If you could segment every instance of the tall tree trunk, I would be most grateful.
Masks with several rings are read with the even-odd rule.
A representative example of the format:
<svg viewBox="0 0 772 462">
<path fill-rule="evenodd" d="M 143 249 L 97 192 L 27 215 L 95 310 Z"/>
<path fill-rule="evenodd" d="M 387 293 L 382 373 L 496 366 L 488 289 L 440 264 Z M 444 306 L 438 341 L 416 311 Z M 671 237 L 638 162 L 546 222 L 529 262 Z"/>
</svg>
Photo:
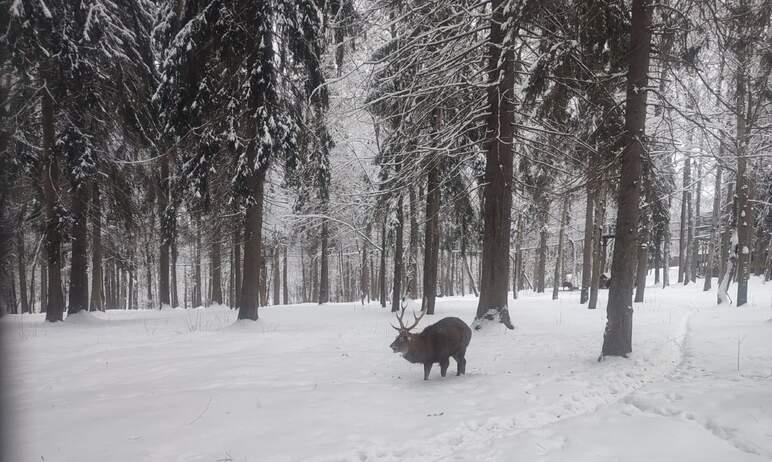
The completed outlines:
<svg viewBox="0 0 772 462">
<path fill-rule="evenodd" d="M 234 295 L 236 300 L 233 304 L 234 308 L 239 306 L 239 302 L 242 291 L 242 260 L 241 256 L 243 223 L 241 219 L 238 219 L 235 226 L 233 240 L 234 238 L 234 275 L 235 293 Z"/>
<path fill-rule="evenodd" d="M 360 280 L 360 289 L 361 303 L 365 305 L 365 298 L 369 304 L 370 298 L 370 274 L 368 250 L 369 242 L 364 241 L 362 245 L 361 275 Z M 365 229 L 365 235 L 369 241 L 373 225 L 369 220 Z"/>
<path fill-rule="evenodd" d="M 261 169 L 249 175 L 248 185 L 254 200 L 246 209 L 246 214 L 244 228 L 244 255 L 242 281 L 240 288 L 238 319 L 246 319 L 256 321 L 258 317 L 258 305 L 259 301 L 258 286 L 262 245 L 262 226 L 264 195 L 265 170 Z M 248 148 L 249 158 L 248 162 L 254 164 L 255 149 L 250 142 Z"/>
<path fill-rule="evenodd" d="M 737 258 L 736 277 L 738 284 L 736 306 L 739 307 L 747 303 L 748 283 L 750 272 L 750 255 L 753 219 L 753 212 L 749 194 L 750 189 L 746 158 L 749 138 L 746 125 L 746 105 L 748 97 L 746 85 L 748 62 L 748 43 L 743 43 L 737 53 L 738 63 L 736 78 L 736 146 L 737 168 L 735 180 L 736 184 L 736 208 Z"/>
<path fill-rule="evenodd" d="M 92 225 L 92 283 L 90 309 L 92 311 L 104 311 L 104 303 L 102 291 L 103 280 L 101 230 L 102 219 L 100 189 L 98 181 L 94 181 L 92 185 L 92 205 L 91 209 Z"/>
<path fill-rule="evenodd" d="M 400 307 L 402 291 L 403 263 L 403 230 L 404 226 L 403 199 L 403 195 L 400 194 L 397 202 L 395 232 L 395 249 L 393 263 L 394 267 L 393 278 L 392 306 L 390 311 L 395 312 L 399 311 Z"/>
<path fill-rule="evenodd" d="M 702 162 L 701 158 L 697 158 L 695 162 L 696 164 L 696 181 L 694 198 L 693 198 L 695 213 L 691 215 L 690 225 L 692 234 L 692 242 L 691 251 L 692 255 L 691 260 L 691 269 L 690 271 L 692 282 L 696 283 L 696 279 L 699 266 L 699 242 L 697 239 L 697 230 L 699 223 L 701 212 L 702 178 Z M 702 152 L 702 142 L 700 151 Z"/>
<path fill-rule="evenodd" d="M 513 299 L 518 299 L 518 291 L 523 282 L 521 282 L 522 276 L 522 267 L 523 257 L 522 244 L 524 240 L 525 228 L 525 223 L 522 215 L 518 216 L 517 225 L 518 229 L 515 244 L 515 255 L 513 273 Z"/>
<path fill-rule="evenodd" d="M 696 261 L 695 257 L 696 255 L 695 248 L 696 244 L 695 235 L 694 206 L 694 201 L 693 186 L 689 185 L 689 200 L 687 206 L 687 215 L 688 225 L 686 250 L 687 254 L 685 266 L 684 285 L 686 285 L 691 282 L 695 282 Z"/>
<path fill-rule="evenodd" d="M 670 270 L 671 244 L 670 215 L 670 211 L 672 208 L 672 196 L 668 196 L 668 212 L 665 216 L 663 227 L 663 268 L 662 283 L 663 287 L 669 287 L 670 283 Z"/>
<path fill-rule="evenodd" d="M 655 277 L 654 284 L 659 286 L 661 279 L 660 275 L 661 265 L 661 251 L 662 241 L 660 232 L 655 232 L 654 241 L 654 247 L 653 251 L 654 253 L 653 257 L 654 259 L 654 271 Z"/>
<path fill-rule="evenodd" d="M 507 306 L 507 289 L 509 270 L 509 254 L 512 194 L 513 162 L 512 144 L 514 131 L 514 50 L 511 43 L 505 43 L 512 32 L 505 29 L 504 24 L 512 20 L 507 9 L 509 2 L 502 0 L 493 0 L 489 48 L 488 76 L 487 105 L 489 109 L 486 130 L 486 166 L 484 175 L 483 208 L 483 245 L 481 285 L 476 320 L 497 320 L 513 330 Z M 478 321 L 476 328 L 481 328 Z"/>
<path fill-rule="evenodd" d="M 159 294 L 159 301 L 161 309 L 170 306 L 169 273 L 169 257 L 171 238 L 173 231 L 171 227 L 171 211 L 169 206 L 170 174 L 170 158 L 169 154 L 165 154 L 160 157 L 160 179 L 158 197 L 158 211 L 160 219 L 161 234 L 160 241 L 159 268 L 159 282 L 158 286 Z"/>
<path fill-rule="evenodd" d="M 176 233 L 172 237 L 170 245 L 171 251 L 170 274 L 170 303 L 172 308 L 177 308 L 179 305 L 177 279 L 177 269 L 176 269 L 178 257 L 178 247 Z"/>
<path fill-rule="evenodd" d="M 410 217 L 410 236 L 409 247 L 410 245 L 407 273 L 408 275 L 408 289 L 409 297 L 414 300 L 418 299 L 418 257 L 419 239 L 418 210 L 419 206 L 414 185 L 409 187 Z"/>
<path fill-rule="evenodd" d="M 47 262 L 41 262 L 40 267 L 40 276 L 41 280 L 40 291 L 40 313 L 47 313 L 48 299 L 48 280 L 47 276 L 48 272 L 48 267 Z"/>
<path fill-rule="evenodd" d="M 30 304 L 27 297 L 26 264 L 25 236 L 24 231 L 25 227 L 24 220 L 26 213 L 27 204 L 23 203 L 17 222 L 16 237 L 16 248 L 19 279 L 19 291 L 22 313 L 31 313 Z"/>
<path fill-rule="evenodd" d="M 285 305 L 289 304 L 288 264 L 288 245 L 283 245 L 283 267 L 282 271 L 283 289 L 283 304 Z"/>
<path fill-rule="evenodd" d="M 57 209 L 57 205 L 59 175 L 58 156 L 55 152 L 54 104 L 50 91 L 42 92 L 41 114 L 43 139 L 42 163 L 42 189 L 44 194 L 46 225 L 46 244 L 48 288 L 46 311 L 46 321 L 55 322 L 63 320 L 64 306 L 61 272 L 61 231 L 59 227 L 60 219 Z M 52 89 L 52 81 L 47 81 L 42 83 Z"/>
<path fill-rule="evenodd" d="M 212 304 L 220 305 L 223 303 L 222 284 L 222 263 L 220 235 L 220 227 L 214 224 L 210 244 L 210 275 L 211 286 L 210 291 Z"/>
<path fill-rule="evenodd" d="M 562 283 L 561 278 L 561 268 L 563 264 L 563 255 L 565 243 L 565 229 L 568 223 L 569 207 L 569 202 L 570 198 L 567 194 L 563 202 L 562 209 L 557 252 L 554 272 L 553 277 L 553 286 L 552 299 L 557 300 L 559 296 L 559 290 Z"/>
<path fill-rule="evenodd" d="M 544 293 L 545 289 L 546 266 L 547 250 L 547 212 L 543 211 L 541 214 L 541 220 L 539 245 L 537 257 L 536 278 L 536 293 Z"/>
<path fill-rule="evenodd" d="M 201 226 L 201 219 L 197 216 L 195 219 L 195 233 L 193 270 L 194 274 L 194 280 L 192 292 L 192 307 L 196 308 L 203 305 L 201 257 L 202 249 Z"/>
<path fill-rule="evenodd" d="M 276 242 L 272 250 L 272 268 L 273 290 L 273 305 L 279 305 L 281 302 L 280 298 L 281 294 L 281 282 L 280 265 L 279 246 Z"/>
<path fill-rule="evenodd" d="M 431 160 L 427 175 L 424 252 L 423 287 L 422 310 L 431 315 L 435 313 L 435 300 L 437 293 L 438 260 L 439 256 L 439 220 L 440 198 L 440 184 L 438 158 Z M 435 110 L 435 126 L 439 125 L 439 115 Z"/>
<path fill-rule="evenodd" d="M 633 0 L 632 7 L 631 45 L 629 56 L 629 67 L 627 89 L 624 142 L 625 148 L 622 154 L 622 163 L 617 214 L 616 232 L 612 266 L 612 278 L 607 309 L 607 322 L 603 338 L 602 356 L 625 356 L 632 351 L 632 316 L 633 268 L 635 260 L 641 181 L 641 157 L 644 147 L 646 112 L 646 92 L 640 89 L 647 89 L 652 20 L 652 8 L 647 0 Z"/>
<path fill-rule="evenodd" d="M 73 178 L 72 185 L 72 198 L 71 211 L 74 221 L 72 228 L 71 262 L 68 310 L 68 316 L 84 310 L 87 311 L 89 302 L 88 293 L 88 243 L 87 220 L 89 189 L 87 183 Z"/>
<path fill-rule="evenodd" d="M 688 284 L 689 280 L 687 273 L 688 267 L 688 243 L 687 238 L 689 218 L 690 191 L 690 157 L 686 152 L 684 162 L 682 199 L 681 208 L 680 229 L 679 244 L 679 265 L 678 282 Z"/>
<path fill-rule="evenodd" d="M 379 280 L 379 284 L 378 282 L 380 303 L 384 309 L 386 306 L 386 295 L 387 291 L 386 282 L 386 236 L 387 236 L 386 232 L 387 211 L 384 210 L 381 232 L 381 248 L 380 257 Z"/>
<path fill-rule="evenodd" d="M 705 279 L 703 289 L 705 291 L 711 290 L 712 279 L 714 272 L 718 242 L 719 216 L 720 218 L 721 199 L 722 165 L 717 163 L 715 176 L 714 195 L 714 200 L 711 221 L 711 228 L 708 255 L 706 264 Z M 720 146 L 719 159 L 723 151 L 723 142 Z"/>
<path fill-rule="evenodd" d="M 329 302 L 329 272 L 328 249 L 328 235 L 329 237 L 328 223 L 327 219 L 322 219 L 321 233 L 320 240 L 321 244 L 320 261 L 320 279 L 319 286 L 318 303 L 323 304 Z"/>
<path fill-rule="evenodd" d="M 591 237 L 594 229 L 593 224 L 593 216 L 595 197 L 595 192 L 592 184 L 589 180 L 586 187 L 585 231 L 583 242 L 582 286 L 580 296 L 580 304 L 584 304 L 588 301 L 591 282 L 592 270 L 593 241 Z M 592 163 L 590 160 L 588 164 L 592 170 Z M 594 174 L 594 172 L 589 173 Z"/>
</svg>

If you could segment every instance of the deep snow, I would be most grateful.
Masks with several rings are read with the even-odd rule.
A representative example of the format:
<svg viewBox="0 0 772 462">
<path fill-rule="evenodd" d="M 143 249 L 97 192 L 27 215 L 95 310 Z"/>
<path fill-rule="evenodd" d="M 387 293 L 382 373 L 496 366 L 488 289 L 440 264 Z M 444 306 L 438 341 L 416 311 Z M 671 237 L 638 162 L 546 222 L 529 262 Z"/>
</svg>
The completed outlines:
<svg viewBox="0 0 772 462">
<path fill-rule="evenodd" d="M 467 355 L 467 376 L 456 377 L 453 360 L 447 378 L 441 378 L 436 365 L 428 382 L 422 381 L 422 368 L 390 352 L 392 314 L 374 304 L 296 305 L 261 309 L 259 322 L 234 322 L 236 313 L 225 308 L 83 314 L 57 325 L 45 324 L 39 315 L 9 316 L 0 322 L 3 337 L 9 340 L 10 389 L 5 390 L 11 404 L 15 461 L 353 461 L 643 461 L 658 460 L 730 461 L 772 460 L 772 286 L 753 279 L 750 287 L 753 302 L 749 307 L 715 306 L 715 292 L 703 293 L 699 287 L 647 288 L 647 303 L 635 307 L 633 356 L 597 362 L 606 310 L 589 311 L 578 303 L 578 292 L 562 292 L 557 303 L 545 295 L 525 293 L 509 306 L 516 331 L 500 328 L 474 333 Z M 450 314 L 471 322 L 476 305 L 476 298 L 439 298 L 435 317 L 424 317 L 421 327 Z M 604 307 L 606 291 L 602 291 L 599 306 Z"/>
</svg>

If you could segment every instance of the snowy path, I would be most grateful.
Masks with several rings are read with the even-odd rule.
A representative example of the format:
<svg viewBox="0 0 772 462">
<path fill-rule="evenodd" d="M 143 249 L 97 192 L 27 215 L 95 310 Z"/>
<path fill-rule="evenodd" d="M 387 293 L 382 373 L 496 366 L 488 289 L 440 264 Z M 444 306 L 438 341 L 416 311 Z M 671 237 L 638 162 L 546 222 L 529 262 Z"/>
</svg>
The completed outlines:
<svg viewBox="0 0 772 462">
<path fill-rule="evenodd" d="M 761 460 L 770 457 L 772 345 L 772 312 L 767 305 L 744 309 L 712 307 L 712 296 L 695 288 L 650 289 L 646 304 L 636 307 L 633 357 L 597 362 L 605 310 L 589 311 L 577 304 L 578 293 L 562 293 L 560 302 L 530 294 L 517 301 L 511 310 L 518 330 L 475 333 L 468 354 L 468 376 L 440 378 L 437 370 L 426 383 L 419 368 L 390 353 L 391 315 L 375 305 L 303 305 L 262 310 L 259 323 L 232 325 L 234 313 L 224 309 L 153 312 L 113 312 L 49 327 L 33 316 L 0 321 L 3 336 L 11 339 L 11 400 L 17 423 L 17 461 L 91 462 L 116 461 L 342 461 L 677 460 Z M 446 298 L 438 301 L 438 316 L 455 315 L 470 320 L 476 304 L 473 298 Z M 772 286 L 753 285 L 757 300 L 772 299 Z M 740 373 L 737 367 L 737 338 L 742 339 Z"/>
</svg>

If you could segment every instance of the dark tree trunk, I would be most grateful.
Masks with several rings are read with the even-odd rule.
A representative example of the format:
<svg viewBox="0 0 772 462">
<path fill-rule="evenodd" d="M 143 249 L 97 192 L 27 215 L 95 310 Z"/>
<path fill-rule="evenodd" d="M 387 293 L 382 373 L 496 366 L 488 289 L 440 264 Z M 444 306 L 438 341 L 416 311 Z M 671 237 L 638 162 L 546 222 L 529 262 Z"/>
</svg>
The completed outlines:
<svg viewBox="0 0 772 462">
<path fill-rule="evenodd" d="M 750 199 L 750 182 L 747 170 L 747 159 L 748 137 L 746 123 L 746 116 L 747 90 L 746 85 L 748 61 L 748 44 L 743 44 L 738 53 L 738 64 L 736 76 L 736 147 L 737 168 L 735 180 L 736 184 L 736 212 L 737 250 L 736 279 L 738 283 L 736 306 L 739 307 L 747 303 L 748 285 L 750 274 L 750 254 L 752 235 L 752 227 L 754 222 L 752 206 Z"/>
<path fill-rule="evenodd" d="M 195 246 L 193 266 L 194 278 L 192 293 L 192 307 L 196 308 L 203 305 L 202 295 L 203 297 L 202 286 L 201 251 L 202 246 L 201 229 L 201 221 L 200 217 L 195 217 Z"/>
<path fill-rule="evenodd" d="M 170 246 L 171 250 L 170 277 L 170 299 L 171 307 L 175 308 L 179 307 L 177 276 L 177 269 L 176 269 L 178 257 L 178 249 L 176 231 L 172 237 Z"/>
<path fill-rule="evenodd" d="M 670 218 L 670 213 L 672 202 L 672 196 L 668 196 L 668 213 L 665 214 L 663 226 L 663 248 L 662 252 L 663 258 L 663 269 L 662 282 L 663 288 L 670 285 L 670 272 L 671 241 Z"/>
<path fill-rule="evenodd" d="M 101 230 L 101 222 L 102 218 L 100 190 L 98 181 L 94 181 L 92 185 L 92 205 L 91 209 L 92 225 L 92 283 L 90 309 L 92 311 L 104 311 L 104 302 L 102 290 L 103 280 Z"/>
<path fill-rule="evenodd" d="M 281 288 L 280 262 L 279 249 L 279 245 L 277 244 L 273 246 L 272 256 L 272 260 L 273 298 L 273 305 L 277 305 L 280 304 Z"/>
<path fill-rule="evenodd" d="M 603 338 L 602 356 L 625 356 L 632 351 L 632 316 L 633 268 L 635 260 L 641 181 L 641 157 L 644 147 L 646 112 L 646 92 L 640 90 L 648 87 L 648 74 L 651 36 L 651 7 L 646 0 L 633 0 L 632 9 L 631 48 L 628 56 L 629 64 L 624 142 L 625 148 L 622 154 L 622 163 L 617 215 L 616 231 L 611 274 L 612 278 L 607 309 L 607 322 Z"/>
<path fill-rule="evenodd" d="M 380 268 L 379 269 L 379 292 L 380 304 L 384 309 L 386 306 L 386 295 L 387 291 L 386 282 L 386 232 L 387 211 L 383 211 L 384 215 L 382 223 L 381 236 Z"/>
<path fill-rule="evenodd" d="M 636 283 L 635 297 L 634 302 L 639 303 L 643 302 L 645 293 L 646 280 L 648 272 L 648 246 L 649 234 L 648 211 L 642 211 L 641 218 L 642 223 L 639 231 L 637 256 Z"/>
<path fill-rule="evenodd" d="M 679 265 L 678 282 L 688 284 L 689 280 L 687 273 L 688 265 L 688 230 L 690 195 L 689 191 L 690 177 L 690 158 L 687 152 L 684 162 L 683 185 L 680 225 L 679 250 Z"/>
<path fill-rule="evenodd" d="M 73 179 L 72 184 L 72 197 L 71 212 L 73 216 L 71 255 L 71 263 L 68 310 L 69 315 L 88 309 L 88 244 L 87 220 L 89 189 L 87 183 Z"/>
<path fill-rule="evenodd" d="M 662 263 L 661 260 L 661 248 L 662 244 L 661 233 L 657 232 L 654 238 L 654 247 L 653 251 L 654 253 L 653 257 L 654 261 L 654 277 L 655 275 L 654 284 L 659 285 L 661 281 L 660 272 Z"/>
<path fill-rule="evenodd" d="M 222 263 L 220 235 L 220 228 L 216 224 L 213 228 L 213 232 L 210 238 L 210 283 L 211 303 L 219 305 L 223 304 L 222 283 Z"/>
<path fill-rule="evenodd" d="M 368 247 L 369 243 L 365 241 L 362 247 L 361 273 L 360 284 L 360 291 L 361 303 L 365 305 L 365 298 L 369 304 L 370 298 L 370 275 L 371 273 L 369 265 Z M 367 239 L 369 240 L 371 234 L 372 226 L 371 222 L 368 221 L 365 232 Z"/>
<path fill-rule="evenodd" d="M 328 250 L 328 235 L 329 237 L 328 223 L 327 219 L 322 219 L 321 233 L 320 240 L 321 244 L 320 259 L 320 275 L 318 299 L 318 303 L 323 304 L 329 302 L 329 273 Z"/>
<path fill-rule="evenodd" d="M 541 220 L 539 246 L 538 251 L 536 273 L 536 293 L 544 293 L 545 289 L 546 268 L 547 248 L 547 213 L 543 212 Z"/>
<path fill-rule="evenodd" d="M 262 306 L 268 306 L 268 283 L 269 283 L 267 267 L 267 259 L 265 254 L 263 250 L 260 257 L 260 274 L 258 283 L 259 287 L 259 304 Z M 262 242 L 262 248 L 265 249 L 266 247 L 265 242 Z"/>
<path fill-rule="evenodd" d="M 410 213 L 410 240 L 409 244 L 410 248 L 407 272 L 408 276 L 408 289 L 409 297 L 414 300 L 418 299 L 418 260 L 419 236 L 418 213 L 419 204 L 416 196 L 415 187 L 411 186 L 409 189 Z"/>
<path fill-rule="evenodd" d="M 42 165 L 42 188 L 45 202 L 46 234 L 45 240 L 48 283 L 48 288 L 46 310 L 46 320 L 50 322 L 63 321 L 64 303 L 61 275 L 61 231 L 59 227 L 59 216 L 57 208 L 59 169 L 55 147 L 54 104 L 50 91 L 42 92 L 41 114 L 43 138 Z M 53 82 L 44 82 L 45 85 Z"/>
<path fill-rule="evenodd" d="M 467 258 L 467 228 L 466 219 L 465 216 L 462 220 L 462 229 L 461 252 L 461 257 L 463 266 L 469 280 L 470 288 L 475 297 L 479 296 L 476 284 L 470 267 Z"/>
<path fill-rule="evenodd" d="M 47 313 L 48 298 L 47 300 L 48 292 L 48 285 L 47 270 L 48 266 L 45 262 L 41 262 L 40 267 L 40 276 L 41 280 L 40 291 L 40 313 Z"/>
<path fill-rule="evenodd" d="M 161 235 L 160 239 L 159 270 L 159 301 L 161 309 L 170 306 L 169 273 L 169 257 L 171 237 L 172 234 L 169 205 L 170 174 L 169 155 L 168 154 L 160 156 L 160 184 L 158 196 L 158 211 L 160 219 Z"/>
<path fill-rule="evenodd" d="M 288 244 L 283 247 L 283 267 L 282 271 L 283 289 L 283 304 L 285 305 L 289 304 L 289 295 L 288 272 Z"/>
<path fill-rule="evenodd" d="M 593 230 L 593 216 L 595 196 L 595 192 L 592 183 L 588 181 L 586 189 L 585 229 L 583 244 L 582 284 L 580 298 L 580 304 L 584 304 L 588 301 L 592 275 L 592 266 L 593 242 L 592 238 Z M 588 164 L 592 167 L 592 161 Z M 589 173 L 594 174 L 594 172 Z"/>
<path fill-rule="evenodd" d="M 518 224 L 517 222 L 518 229 L 515 242 L 515 255 L 513 273 L 513 299 L 518 299 L 518 291 L 522 284 L 522 267 L 523 257 L 522 244 L 524 240 L 525 228 L 525 221 L 521 214 L 518 218 Z"/>
<path fill-rule="evenodd" d="M 711 290 L 712 282 L 712 278 L 714 273 L 718 243 L 718 237 L 719 221 L 721 204 L 722 166 L 719 162 L 716 167 L 714 191 L 714 200 L 711 221 L 711 226 L 710 237 L 703 290 L 707 291 Z M 723 151 L 723 142 L 720 146 L 719 159 Z"/>
<path fill-rule="evenodd" d="M 259 301 L 258 284 L 260 277 L 260 265 L 262 246 L 262 221 L 263 213 L 265 170 L 260 170 L 251 174 L 249 181 L 249 188 L 254 200 L 246 209 L 244 232 L 244 255 L 242 280 L 240 287 L 238 319 L 247 319 L 256 321 L 258 317 L 258 305 Z M 254 163 L 255 147 L 250 143 L 248 150 L 250 160 L 248 162 Z"/>
<path fill-rule="evenodd" d="M 557 300 L 559 296 L 559 290 L 562 283 L 561 272 L 561 268 L 564 259 L 563 255 L 565 243 L 565 229 L 568 223 L 569 203 L 570 197 L 567 195 L 564 199 L 562 207 L 561 220 L 560 224 L 558 246 L 553 277 L 553 288 L 552 299 Z"/>
<path fill-rule="evenodd" d="M 424 250 L 423 285 L 422 310 L 431 315 L 435 313 L 435 301 L 437 293 L 438 260 L 439 256 L 439 220 L 440 198 L 440 184 L 438 159 L 432 159 L 427 174 Z M 435 126 L 439 125 L 439 115 L 435 110 Z"/>
<path fill-rule="evenodd" d="M 242 288 L 242 272 L 241 274 L 242 266 L 241 252 L 242 240 L 242 221 L 238 219 L 235 226 L 233 238 L 234 270 L 234 296 L 235 300 L 231 303 L 234 308 L 239 306 L 238 300 L 240 299 Z"/>
<path fill-rule="evenodd" d="M 695 162 L 696 164 L 696 180 L 695 192 L 693 200 L 695 213 L 690 215 L 690 227 L 692 239 L 691 254 L 691 266 L 690 273 L 692 282 L 696 283 L 699 264 L 699 243 L 696 238 L 697 228 L 700 219 L 701 209 L 702 179 L 702 160 L 698 157 Z"/>
<path fill-rule="evenodd" d="M 391 312 L 399 312 L 402 292 L 401 287 L 403 272 L 403 230 L 404 224 L 403 201 L 403 197 L 400 193 L 397 203 L 395 231 L 395 249 L 393 261 L 394 268 L 393 277 L 393 282 L 392 303 Z"/>
<path fill-rule="evenodd" d="M 488 80 L 491 84 L 487 92 L 487 103 L 489 114 L 487 119 L 485 151 L 486 157 L 483 198 L 483 248 L 480 296 L 476 316 L 477 320 L 498 320 L 508 328 L 513 329 L 507 306 L 507 289 L 509 270 L 509 253 L 511 218 L 513 163 L 512 145 L 514 129 L 514 51 L 511 45 L 502 47 L 510 33 L 501 26 L 511 19 L 505 10 L 508 2 L 501 0 L 493 0 L 489 45 Z"/>
<path fill-rule="evenodd" d="M 688 226 L 687 237 L 686 256 L 684 280 L 684 285 L 695 281 L 696 262 L 695 257 L 696 253 L 694 249 L 695 245 L 694 209 L 694 201 L 693 186 L 689 186 L 689 200 L 687 206 L 687 220 Z"/>
<path fill-rule="evenodd" d="M 22 313 L 31 313 L 30 302 L 27 296 L 26 263 L 25 236 L 24 232 L 25 226 L 24 220 L 26 213 L 27 204 L 25 202 L 23 205 L 17 221 L 16 238 L 16 248 L 19 279 L 19 292 L 21 305 L 20 305 Z"/>
</svg>

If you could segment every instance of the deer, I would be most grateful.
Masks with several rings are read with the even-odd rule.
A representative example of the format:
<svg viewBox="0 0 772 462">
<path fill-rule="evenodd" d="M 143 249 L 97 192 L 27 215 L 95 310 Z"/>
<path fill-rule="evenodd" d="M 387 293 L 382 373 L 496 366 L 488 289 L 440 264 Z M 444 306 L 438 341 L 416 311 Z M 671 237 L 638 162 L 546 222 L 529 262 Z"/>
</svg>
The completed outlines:
<svg viewBox="0 0 772 462">
<path fill-rule="evenodd" d="M 411 332 L 427 312 L 422 310 L 419 317 L 413 312 L 414 322 L 408 326 L 404 324 L 403 319 L 405 315 L 406 305 L 402 304 L 401 313 L 396 314 L 399 327 L 391 325 L 399 334 L 390 346 L 393 352 L 401 354 L 406 360 L 412 363 L 421 363 L 424 367 L 424 380 L 428 380 L 429 375 L 434 363 L 439 363 L 441 376 L 445 378 L 449 363 L 449 358 L 453 357 L 457 364 L 457 376 L 464 375 L 466 363 L 465 354 L 473 333 L 466 323 L 457 317 L 447 317 L 427 327 L 420 333 Z"/>
</svg>

